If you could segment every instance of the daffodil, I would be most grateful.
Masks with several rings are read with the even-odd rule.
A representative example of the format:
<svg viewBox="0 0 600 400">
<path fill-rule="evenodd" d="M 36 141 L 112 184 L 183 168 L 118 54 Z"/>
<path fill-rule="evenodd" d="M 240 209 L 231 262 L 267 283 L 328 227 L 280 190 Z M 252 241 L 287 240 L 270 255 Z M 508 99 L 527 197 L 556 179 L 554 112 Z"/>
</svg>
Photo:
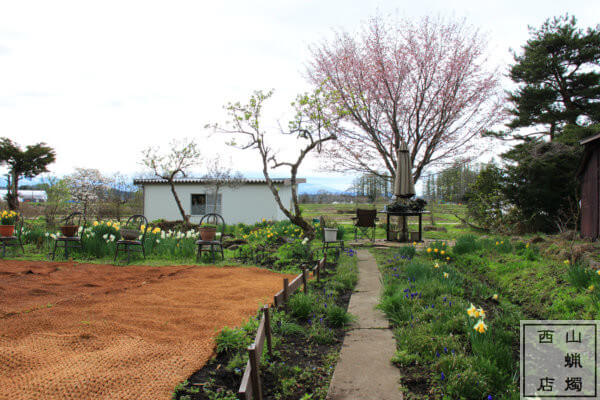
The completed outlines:
<svg viewBox="0 0 600 400">
<path fill-rule="evenodd" d="M 590 285 L 588 288 L 589 291 L 593 291 L 594 289 L 594 285 Z"/>
<path fill-rule="evenodd" d="M 486 317 L 485 311 L 481 308 L 480 307 L 477 311 L 479 317 L 484 318 Z"/>
<path fill-rule="evenodd" d="M 495 245 L 498 246 L 499 244 L 498 240 L 497 242 L 496 240 Z"/>
<path fill-rule="evenodd" d="M 599 276 L 600 274 L 600 270 L 597 270 L 596 272 Z"/>
<path fill-rule="evenodd" d="M 109 221 L 105 224 L 109 227 L 113 224 L 111 223 L 113 222 Z"/>
<path fill-rule="evenodd" d="M 529 248 L 530 244 L 528 242 L 526 245 L 526 248 Z"/>
<path fill-rule="evenodd" d="M 434 264 L 434 268 L 439 268 L 439 264 L 437 262 Z"/>
<path fill-rule="evenodd" d="M 449 256 L 445 258 L 447 259 L 445 260 L 450 261 L 450 257 Z"/>
<path fill-rule="evenodd" d="M 431 253 L 432 249 L 431 248 L 427 248 L 427 253 Z"/>
<path fill-rule="evenodd" d="M 472 317 L 476 316 L 477 312 L 477 308 L 471 303 L 469 308 L 466 310 L 468 315 L 471 317 Z"/>
<path fill-rule="evenodd" d="M 96 226 L 98 226 L 98 221 L 94 221 L 93 224 L 94 228 Z"/>
<path fill-rule="evenodd" d="M 444 278 L 446 278 L 446 280 L 449 276 L 450 275 L 446 272 L 443 273 Z"/>
<path fill-rule="evenodd" d="M 498 300 L 499 297 L 498 294 L 494 294 L 492 297 L 493 300 Z"/>
<path fill-rule="evenodd" d="M 486 332 L 488 328 L 484 321 L 480 319 L 474 326 L 473 328 L 476 332 L 480 333 L 484 333 Z"/>
<path fill-rule="evenodd" d="M 445 254 L 445 251 L 443 250 L 441 250 L 440 254 L 443 255 Z"/>
<path fill-rule="evenodd" d="M 438 253 L 439 250 L 436 248 L 434 250 L 435 253 Z"/>
<path fill-rule="evenodd" d="M 567 265 L 571 264 L 569 263 L 571 262 L 567 259 L 568 260 L 564 260 L 564 264 Z"/>
</svg>

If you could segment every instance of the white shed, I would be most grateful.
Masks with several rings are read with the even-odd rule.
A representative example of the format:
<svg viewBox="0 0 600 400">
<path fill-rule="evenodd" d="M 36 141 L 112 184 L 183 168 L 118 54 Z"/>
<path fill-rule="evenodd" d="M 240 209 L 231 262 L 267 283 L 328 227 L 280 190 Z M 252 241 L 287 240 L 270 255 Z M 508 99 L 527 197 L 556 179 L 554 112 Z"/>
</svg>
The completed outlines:
<svg viewBox="0 0 600 400">
<path fill-rule="evenodd" d="M 263 219 L 272 220 L 285 220 L 285 216 L 278 206 L 265 180 L 244 180 L 237 181 L 236 187 L 219 187 L 216 212 L 222 215 L 227 224 L 235 224 L 239 223 L 252 224 Z M 158 219 L 171 220 L 178 220 L 182 219 L 169 185 L 165 179 L 134 179 L 134 184 L 143 186 L 144 214 L 149 221 Z M 201 179 L 176 179 L 175 189 L 186 214 L 190 216 L 190 223 L 198 223 L 203 215 L 214 211 L 214 187 L 209 180 Z M 290 207 L 292 197 L 290 179 L 273 179 L 283 203 L 286 207 Z M 299 179 L 297 183 L 304 183 L 305 179 Z"/>
</svg>

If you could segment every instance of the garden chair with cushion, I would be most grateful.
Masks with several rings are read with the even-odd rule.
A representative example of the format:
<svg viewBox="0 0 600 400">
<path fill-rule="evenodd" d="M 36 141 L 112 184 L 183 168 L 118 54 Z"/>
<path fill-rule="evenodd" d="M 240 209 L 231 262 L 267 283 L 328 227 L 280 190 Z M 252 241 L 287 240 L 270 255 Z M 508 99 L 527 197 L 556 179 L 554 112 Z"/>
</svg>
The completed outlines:
<svg viewBox="0 0 600 400">
<path fill-rule="evenodd" d="M 144 215 L 134 215 L 129 217 L 125 225 L 125 227 L 120 230 L 121 239 L 116 242 L 115 254 L 113 262 L 116 262 L 119 252 L 127 252 L 127 263 L 130 263 L 130 256 L 131 252 L 141 252 L 145 260 L 145 240 L 148 229 L 148 221 Z"/>
<path fill-rule="evenodd" d="M 82 236 L 85 229 L 86 221 L 85 216 L 80 212 L 73 212 L 63 220 L 63 226 L 61 226 L 62 235 L 56 237 L 54 247 L 51 256 L 53 261 L 55 259 L 55 255 L 58 248 L 63 247 L 64 249 L 64 255 L 65 259 L 69 259 L 69 249 L 82 248 Z"/>
<path fill-rule="evenodd" d="M 22 243 L 21 238 L 23 231 L 24 225 L 24 221 L 22 217 L 17 216 L 15 223 L 15 228 L 14 232 L 12 236 L 0 236 L 0 244 L 2 247 L 2 256 L 4 259 L 6 252 L 6 247 L 20 247 L 24 255 L 24 247 Z"/>
<path fill-rule="evenodd" d="M 320 216 L 319 221 L 322 238 L 323 250 L 323 254 L 325 254 L 329 248 L 337 248 L 338 252 L 344 250 L 344 243 L 343 239 L 341 240 L 336 239 L 334 240 L 326 240 L 325 230 L 326 226 L 326 221 L 324 216 Z"/>
<path fill-rule="evenodd" d="M 216 226 L 215 238 L 209 239 L 203 239 L 202 237 L 195 243 L 198 247 L 197 255 L 196 259 L 199 260 L 203 252 L 210 252 L 213 264 L 215 261 L 215 249 L 219 251 L 224 261 L 224 252 L 222 243 L 225 227 L 225 221 L 221 215 L 214 213 L 204 214 L 200 221 L 199 226 L 201 229 L 203 224 L 211 224 Z"/>
<path fill-rule="evenodd" d="M 356 209 L 356 217 L 352 218 L 354 222 L 355 232 L 355 240 L 357 240 L 358 236 L 370 238 L 371 242 L 375 240 L 375 235 L 376 223 L 379 219 L 377 217 L 377 210 L 373 209 Z M 371 231 L 369 236 L 369 230 Z"/>
</svg>

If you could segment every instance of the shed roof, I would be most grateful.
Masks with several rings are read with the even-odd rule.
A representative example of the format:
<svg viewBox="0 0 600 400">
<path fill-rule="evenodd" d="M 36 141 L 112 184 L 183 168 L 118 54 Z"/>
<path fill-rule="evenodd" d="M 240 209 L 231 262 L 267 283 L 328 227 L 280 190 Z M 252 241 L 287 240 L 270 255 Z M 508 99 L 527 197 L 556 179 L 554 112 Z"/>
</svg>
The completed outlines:
<svg viewBox="0 0 600 400">
<path fill-rule="evenodd" d="M 210 185 L 214 183 L 214 180 L 199 178 L 182 178 L 180 179 L 176 179 L 173 181 L 177 184 L 189 184 Z M 161 185 L 168 184 L 168 181 L 166 179 L 156 178 L 137 178 L 132 182 L 136 185 L 157 184 Z M 232 181 L 240 184 L 267 184 L 266 179 L 241 179 L 237 180 Z M 271 179 L 273 183 L 278 184 L 287 185 L 291 185 L 291 179 L 278 178 L 276 179 Z M 296 181 L 298 183 L 306 183 L 306 178 L 297 178 Z"/>
<path fill-rule="evenodd" d="M 600 134 L 598 134 L 584 139 L 580 141 L 580 144 L 583 145 L 596 140 L 599 139 L 600 139 Z"/>
</svg>

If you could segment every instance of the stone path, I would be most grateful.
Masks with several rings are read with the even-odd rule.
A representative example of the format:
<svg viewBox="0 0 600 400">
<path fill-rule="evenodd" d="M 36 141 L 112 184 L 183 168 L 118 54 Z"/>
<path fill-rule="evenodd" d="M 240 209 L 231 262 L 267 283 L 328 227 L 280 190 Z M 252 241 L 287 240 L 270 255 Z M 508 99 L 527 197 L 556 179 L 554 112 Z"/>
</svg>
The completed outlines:
<svg viewBox="0 0 600 400">
<path fill-rule="evenodd" d="M 357 252 L 358 259 L 359 277 L 358 283 L 349 303 L 348 311 L 357 317 L 351 330 L 346 334 L 338 362 L 329 388 L 328 399 L 333 400 L 393 400 L 402 399 L 402 395 L 399 391 L 399 370 L 391 364 L 390 360 L 394 354 L 396 346 L 395 341 L 387 320 L 381 312 L 375 308 L 379 301 L 381 287 L 379 271 L 375 260 L 368 250 L 362 249 Z"/>
</svg>

